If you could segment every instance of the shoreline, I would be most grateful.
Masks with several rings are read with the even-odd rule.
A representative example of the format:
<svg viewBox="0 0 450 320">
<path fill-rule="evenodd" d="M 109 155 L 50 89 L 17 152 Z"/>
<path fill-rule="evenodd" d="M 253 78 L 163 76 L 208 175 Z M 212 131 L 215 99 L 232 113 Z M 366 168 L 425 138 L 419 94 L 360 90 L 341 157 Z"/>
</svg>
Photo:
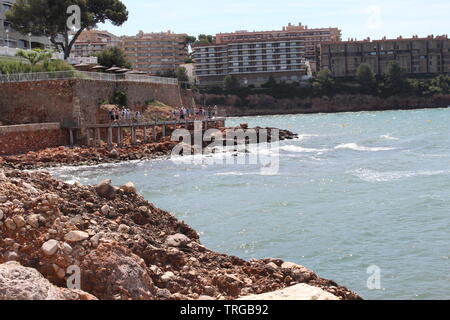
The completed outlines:
<svg viewBox="0 0 450 320">
<path fill-rule="evenodd" d="M 25 154 L 16 155 L 0 156 L 0 168 L 26 170 L 41 169 L 65 166 L 84 166 L 97 165 L 107 163 L 120 163 L 126 161 L 163 159 L 169 157 L 174 147 L 180 143 L 168 140 L 171 138 L 167 137 L 162 142 L 146 143 L 132 145 L 129 139 L 125 139 L 125 145 L 121 147 L 114 145 L 113 149 L 108 151 L 106 146 L 96 147 L 68 147 L 64 146 L 44 149 L 45 150 L 31 151 Z M 282 141 L 296 138 L 298 135 L 288 130 L 279 129 L 280 133 L 279 140 Z M 240 127 L 224 128 L 221 130 L 225 136 L 226 130 L 247 129 L 252 129 L 257 131 L 261 129 L 276 129 L 274 128 L 248 128 L 246 124 L 242 124 Z M 269 133 L 268 140 L 270 142 L 272 138 Z"/>
<path fill-rule="evenodd" d="M 13 270 L 20 275 L 31 274 L 40 279 L 29 285 L 8 279 L 0 282 L 1 299 L 14 299 L 34 296 L 36 290 L 40 292 L 40 298 L 44 299 L 43 283 L 57 293 L 59 299 L 78 300 L 216 300 L 253 299 L 259 295 L 289 288 L 294 298 L 334 300 L 361 300 L 357 294 L 331 280 L 324 279 L 305 267 L 278 259 L 266 259 L 246 261 L 239 258 L 210 251 L 201 244 L 198 233 L 189 226 L 169 213 L 157 208 L 138 194 L 133 182 L 119 187 L 112 186 L 111 181 L 104 181 L 95 186 L 72 185 L 53 178 L 46 172 L 28 172 L 0 169 L 0 231 L 6 241 L 0 242 L 0 270 Z M 81 291 L 65 289 L 68 277 L 64 270 L 77 265 L 81 271 Z"/>
<path fill-rule="evenodd" d="M 58 300 L 199 300 L 274 299 L 286 297 L 286 291 L 291 299 L 332 300 L 361 300 L 360 296 L 346 288 L 319 276 L 301 265 L 273 258 L 245 261 L 239 258 L 210 251 L 200 243 L 199 233 L 170 213 L 155 207 L 136 192 L 136 187 L 131 182 L 119 187 L 113 186 L 110 180 L 104 181 L 95 186 L 65 183 L 53 177 L 44 169 L 67 165 L 73 166 L 110 164 L 133 160 L 160 159 L 169 154 L 174 142 L 167 142 L 129 147 L 108 151 L 103 148 L 53 148 L 12 157 L 16 162 L 1 159 L 0 168 L 0 233 L 6 241 L 0 242 L 0 271 L 28 276 L 34 281 L 27 286 L 8 278 L 0 282 L 0 299 L 36 298 L 34 292 L 54 292 Z M 81 290 L 66 289 L 69 268 L 76 266 L 81 270 Z M 288 131 L 283 131 L 287 138 L 295 138 L 295 134 Z M 25 169 L 40 169 L 35 171 L 22 171 Z M 41 294 L 40 299 L 50 298 Z"/>
</svg>

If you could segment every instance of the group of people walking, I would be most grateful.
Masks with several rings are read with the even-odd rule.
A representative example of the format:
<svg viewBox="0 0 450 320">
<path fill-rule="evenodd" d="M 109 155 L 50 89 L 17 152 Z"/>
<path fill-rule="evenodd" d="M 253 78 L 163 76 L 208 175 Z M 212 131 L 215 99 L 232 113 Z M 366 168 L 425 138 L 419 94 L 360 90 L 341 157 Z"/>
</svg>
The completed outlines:
<svg viewBox="0 0 450 320">
<path fill-rule="evenodd" d="M 215 107 L 211 107 L 203 108 L 204 107 L 196 108 L 188 108 L 182 107 L 177 110 L 173 110 L 173 115 L 174 119 L 185 120 L 191 120 L 204 119 L 206 118 L 211 119 L 215 117 L 217 117 L 218 111 L 217 106 L 213 106 Z"/>
<path fill-rule="evenodd" d="M 140 121 L 142 117 L 142 114 L 138 111 L 131 111 L 130 109 L 126 108 L 118 109 L 120 108 L 114 108 L 108 112 L 110 119 L 112 122 L 124 120 L 133 121 Z"/>
</svg>

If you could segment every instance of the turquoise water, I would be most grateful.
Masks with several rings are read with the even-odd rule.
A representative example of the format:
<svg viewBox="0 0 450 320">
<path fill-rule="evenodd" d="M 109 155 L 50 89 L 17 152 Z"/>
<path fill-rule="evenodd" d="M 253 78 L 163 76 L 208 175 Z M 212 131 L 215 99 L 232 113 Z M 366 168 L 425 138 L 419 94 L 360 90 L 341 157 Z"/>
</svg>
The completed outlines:
<svg viewBox="0 0 450 320">
<path fill-rule="evenodd" d="M 83 183 L 93 183 L 110 177 L 116 185 L 133 181 L 144 196 L 156 205 L 173 213 L 200 232 L 202 242 L 211 249 L 247 259 L 254 258 L 275 257 L 305 265 L 323 277 L 328 278 L 348 287 L 368 299 L 450 299 L 450 109 L 305 115 L 292 115 L 230 119 L 227 124 L 231 125 L 248 122 L 250 126 L 270 126 L 289 129 L 300 134 L 299 140 L 280 142 L 280 172 L 273 176 L 260 175 L 258 165 L 194 165 L 185 161 L 159 160 L 80 168 L 64 168 L 53 170 L 55 175 L 67 181 L 79 180 Z M 368 290 L 366 283 L 368 278 L 367 267 L 377 265 L 381 271 L 381 290 Z"/>
</svg>

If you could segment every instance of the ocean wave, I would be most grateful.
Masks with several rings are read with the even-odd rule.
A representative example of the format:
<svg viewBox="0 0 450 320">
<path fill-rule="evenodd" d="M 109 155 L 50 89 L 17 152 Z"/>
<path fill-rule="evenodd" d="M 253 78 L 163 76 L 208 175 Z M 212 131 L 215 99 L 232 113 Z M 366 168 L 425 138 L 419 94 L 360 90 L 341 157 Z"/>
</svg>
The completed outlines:
<svg viewBox="0 0 450 320">
<path fill-rule="evenodd" d="M 288 146 L 284 146 L 280 147 L 281 150 L 289 152 L 302 153 L 317 153 L 326 152 L 330 150 L 328 149 L 322 149 L 308 148 L 304 148 L 299 146 L 291 145 L 286 145 Z"/>
<path fill-rule="evenodd" d="M 345 144 L 341 144 L 335 147 L 335 149 L 348 149 L 356 151 L 366 151 L 373 152 L 382 151 L 386 151 L 395 150 L 395 148 L 385 147 L 369 147 L 361 146 L 355 143 L 349 143 Z"/>
<path fill-rule="evenodd" d="M 360 179 L 367 182 L 388 182 L 408 178 L 420 176 L 432 176 L 448 174 L 450 173 L 449 171 L 435 170 L 437 171 L 402 171 L 380 172 L 376 171 L 367 169 L 359 169 L 352 172 L 351 173 Z"/>
<path fill-rule="evenodd" d="M 394 140 L 396 141 L 400 140 L 400 139 L 393 137 L 392 137 L 389 135 L 383 135 L 379 137 L 382 139 L 390 140 Z"/>
<path fill-rule="evenodd" d="M 217 173 L 213 175 L 216 176 L 237 176 L 254 175 L 258 175 L 261 173 L 259 172 L 253 172 L 255 173 L 249 172 L 225 172 L 221 173 Z"/>
</svg>

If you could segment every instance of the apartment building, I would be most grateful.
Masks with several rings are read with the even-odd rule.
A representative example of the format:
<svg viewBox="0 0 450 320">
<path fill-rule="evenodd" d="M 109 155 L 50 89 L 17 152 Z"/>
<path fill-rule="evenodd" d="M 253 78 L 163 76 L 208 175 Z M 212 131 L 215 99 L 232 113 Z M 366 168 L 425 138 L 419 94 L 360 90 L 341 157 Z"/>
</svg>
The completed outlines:
<svg viewBox="0 0 450 320">
<path fill-rule="evenodd" d="M 6 11 L 10 10 L 16 0 L 0 0 L 0 47 L 4 47 L 24 49 L 44 48 L 50 46 L 50 42 L 48 38 L 41 36 L 37 36 L 30 34 L 22 34 L 14 30 L 11 25 L 6 19 L 5 16 Z"/>
<path fill-rule="evenodd" d="M 120 38 L 111 33 L 107 31 L 99 30 L 84 30 L 77 39 L 73 47 L 72 51 L 71 56 L 76 57 L 88 57 L 93 55 L 109 47 L 119 46 L 120 42 Z"/>
<path fill-rule="evenodd" d="M 272 75 L 277 81 L 293 82 L 300 80 L 302 76 L 308 75 L 308 71 L 315 71 L 319 60 L 320 50 L 320 43 L 328 41 L 340 41 L 342 32 L 336 28 L 325 28 L 311 29 L 301 24 L 295 26 L 291 24 L 277 31 L 265 31 L 257 32 L 237 31 L 233 33 L 222 33 L 216 35 L 213 43 L 202 43 L 194 45 L 194 55 L 195 73 L 201 86 L 221 86 L 226 75 L 232 75 L 239 79 L 242 85 L 251 85 L 260 86 L 269 80 Z"/>
<path fill-rule="evenodd" d="M 368 39 L 361 41 L 352 40 L 343 42 L 330 42 L 322 44 L 321 49 L 321 64 L 323 69 L 326 68 L 330 70 L 335 77 L 352 77 L 356 75 L 356 72 L 360 64 L 365 63 L 369 64 L 374 72 L 379 75 L 384 74 L 388 66 L 391 61 L 396 61 L 410 74 L 431 74 L 450 73 L 450 41 L 447 35 L 436 37 L 432 35 L 426 38 L 420 38 L 416 36 L 409 38 L 385 39 L 372 41 Z"/>
<path fill-rule="evenodd" d="M 170 31 L 158 33 L 145 33 L 141 31 L 136 36 L 128 37 L 121 37 L 120 44 L 126 54 L 128 61 L 132 64 L 134 69 L 156 76 L 161 75 L 174 70 L 185 62 L 188 55 L 188 50 L 185 41 L 187 34 L 176 34 Z"/>
</svg>

